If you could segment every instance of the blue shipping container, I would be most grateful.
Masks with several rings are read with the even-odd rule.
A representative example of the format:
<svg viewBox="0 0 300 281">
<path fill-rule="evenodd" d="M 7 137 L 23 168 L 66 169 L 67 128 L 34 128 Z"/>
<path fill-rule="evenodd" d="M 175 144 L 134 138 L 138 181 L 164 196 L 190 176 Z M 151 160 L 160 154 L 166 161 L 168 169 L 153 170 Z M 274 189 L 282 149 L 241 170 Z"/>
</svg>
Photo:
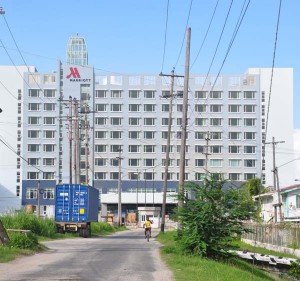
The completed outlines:
<svg viewBox="0 0 300 281">
<path fill-rule="evenodd" d="M 70 222 L 74 223 L 89 222 L 93 222 L 98 221 L 99 197 L 99 190 L 93 187 L 79 184 L 65 184 L 56 186 L 55 207 L 55 222 Z"/>
</svg>

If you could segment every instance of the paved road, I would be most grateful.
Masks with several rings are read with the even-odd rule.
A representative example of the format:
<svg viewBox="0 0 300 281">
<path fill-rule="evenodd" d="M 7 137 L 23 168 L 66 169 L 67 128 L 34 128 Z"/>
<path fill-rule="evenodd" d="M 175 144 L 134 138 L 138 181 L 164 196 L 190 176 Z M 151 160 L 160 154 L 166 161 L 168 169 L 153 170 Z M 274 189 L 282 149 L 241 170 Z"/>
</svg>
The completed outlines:
<svg viewBox="0 0 300 281">
<path fill-rule="evenodd" d="M 114 281 L 169 281 L 173 280 L 171 273 L 159 257 L 159 250 L 160 244 L 152 238 L 149 243 L 145 241 L 143 234 L 143 229 L 132 229 L 107 236 L 87 239 L 82 238 L 51 241 L 44 243 L 50 250 L 31 256 L 18 258 L 17 260 L 4 264 L 0 264 L 0 280 L 20 281 L 29 280 L 42 280 L 87 281 L 101 280 Z"/>
</svg>

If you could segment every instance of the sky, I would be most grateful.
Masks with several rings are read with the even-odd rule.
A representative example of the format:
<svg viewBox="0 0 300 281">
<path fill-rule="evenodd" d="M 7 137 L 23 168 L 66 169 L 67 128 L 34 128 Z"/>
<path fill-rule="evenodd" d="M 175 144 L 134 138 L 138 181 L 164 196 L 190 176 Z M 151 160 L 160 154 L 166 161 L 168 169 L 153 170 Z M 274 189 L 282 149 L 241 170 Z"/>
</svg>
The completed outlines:
<svg viewBox="0 0 300 281">
<path fill-rule="evenodd" d="M 68 38 L 77 34 L 85 38 L 89 55 L 89 64 L 94 66 L 97 73 L 116 74 L 128 73 L 133 74 L 147 74 L 170 73 L 174 66 L 176 74 L 184 74 L 185 54 L 185 32 L 187 27 L 191 28 L 190 74 L 217 74 L 221 69 L 221 74 L 242 74 L 250 67 L 272 67 L 280 0 L 126 0 L 89 0 L 85 1 L 55 0 L 50 1 L 26 0 L 0 0 L 0 5 L 5 12 L 5 18 L 0 15 L 0 65 L 24 65 L 22 58 L 17 50 L 19 48 L 27 65 L 34 65 L 39 72 L 47 73 L 56 70 L 58 60 L 65 62 L 65 55 Z M 278 28 L 274 67 L 290 67 L 294 69 L 294 128 L 300 128 L 300 115 L 299 111 L 300 99 L 300 61 L 299 57 L 300 43 L 299 29 L 300 25 L 300 0 L 282 0 Z M 224 59 L 244 3 L 250 2 L 228 55 L 223 66 Z M 204 38 L 211 20 L 211 26 L 204 41 Z M 213 19 L 212 17 L 215 7 L 217 7 Z"/>
</svg>

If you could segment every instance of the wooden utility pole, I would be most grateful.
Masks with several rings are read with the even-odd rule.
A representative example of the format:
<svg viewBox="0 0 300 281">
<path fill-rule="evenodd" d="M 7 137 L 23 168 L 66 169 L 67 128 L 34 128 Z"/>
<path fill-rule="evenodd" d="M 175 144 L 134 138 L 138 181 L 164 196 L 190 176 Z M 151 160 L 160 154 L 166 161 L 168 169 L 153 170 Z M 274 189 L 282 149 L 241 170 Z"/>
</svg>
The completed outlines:
<svg viewBox="0 0 300 281">
<path fill-rule="evenodd" d="M 160 73 L 160 76 L 166 76 L 171 77 L 171 83 L 169 106 L 168 127 L 167 143 L 166 152 L 166 159 L 164 176 L 163 189 L 163 194 L 162 211 L 161 232 L 164 232 L 165 223 L 166 207 L 166 198 L 167 188 L 168 172 L 170 157 L 169 159 L 170 145 L 171 134 L 172 116 L 172 112 L 173 100 L 174 94 L 173 96 L 174 88 L 174 77 L 183 77 L 185 76 L 178 75 L 174 75 L 174 67 L 170 75 L 168 74 L 164 74 Z"/>
<path fill-rule="evenodd" d="M 274 190 L 277 191 L 278 201 L 276 204 L 273 204 L 274 208 L 275 223 L 282 221 L 282 205 L 281 201 L 280 192 L 279 181 L 278 170 L 276 166 L 276 160 L 275 162 L 276 152 L 276 144 L 281 143 L 285 143 L 285 141 L 278 141 L 276 142 L 274 137 L 272 137 L 272 142 L 267 142 L 264 144 L 272 144 L 273 158 L 273 171 L 272 169 L 273 175 L 273 180 Z M 278 216 L 278 212 L 277 207 L 279 210 L 279 219 Z"/>
<path fill-rule="evenodd" d="M 86 185 L 90 184 L 89 183 L 89 159 L 88 155 L 89 139 L 89 131 L 90 127 L 89 122 L 87 116 L 87 110 L 88 106 L 86 104 L 85 111 L 85 121 L 84 127 L 85 125 L 85 167 L 86 179 L 85 177 Z"/>
<path fill-rule="evenodd" d="M 205 155 L 205 176 L 207 180 L 208 174 L 208 156 L 210 155 L 209 150 L 209 148 L 210 134 L 208 130 L 207 135 L 205 139 L 206 141 L 206 145 L 205 152 L 202 153 Z"/>
<path fill-rule="evenodd" d="M 180 163 L 179 184 L 179 190 L 180 198 L 178 202 L 178 208 L 182 208 L 184 204 L 183 195 L 184 195 L 184 191 L 185 169 L 185 156 L 186 138 L 187 122 L 188 100 L 189 77 L 190 59 L 190 44 L 191 32 L 191 28 L 187 28 L 186 47 L 185 68 L 184 84 L 183 101 L 183 108 L 182 129 L 181 139 L 180 154 Z"/>
<path fill-rule="evenodd" d="M 73 107 L 72 98 L 70 95 L 69 100 L 69 126 L 68 130 L 69 144 L 69 183 L 72 184 L 72 177 L 73 179 L 72 170 L 73 170 L 72 165 L 72 160 L 73 162 L 72 155 L 73 135 L 72 129 L 73 127 L 73 122 L 72 118 L 73 112 Z"/>
<path fill-rule="evenodd" d="M 121 154 L 122 150 L 120 148 L 119 150 L 119 157 L 117 157 L 118 161 L 119 168 L 118 179 L 118 226 L 121 226 L 122 224 L 122 211 L 121 194 L 122 191 L 121 186 Z"/>
<path fill-rule="evenodd" d="M 80 174 L 79 169 L 79 125 L 78 106 L 78 102 L 76 98 L 74 98 L 74 139 L 74 179 L 75 177 L 74 183 L 77 184 L 79 183 L 79 178 Z"/>
<path fill-rule="evenodd" d="M 36 210 L 37 214 L 37 217 L 40 218 L 40 192 L 41 194 L 40 185 L 40 179 L 39 177 L 37 184 L 37 212 Z"/>
</svg>

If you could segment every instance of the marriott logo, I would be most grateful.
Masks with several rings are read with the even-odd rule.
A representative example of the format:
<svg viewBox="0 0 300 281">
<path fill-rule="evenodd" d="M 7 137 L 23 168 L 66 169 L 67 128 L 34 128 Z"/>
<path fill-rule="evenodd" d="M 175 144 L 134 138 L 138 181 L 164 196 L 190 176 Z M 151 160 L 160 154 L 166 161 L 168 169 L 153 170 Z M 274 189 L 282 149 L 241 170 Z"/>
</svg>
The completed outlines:
<svg viewBox="0 0 300 281">
<path fill-rule="evenodd" d="M 71 82 L 91 82 L 91 79 L 82 79 L 80 74 L 77 68 L 78 67 L 71 67 L 69 68 L 70 72 L 66 77 Z"/>
</svg>

